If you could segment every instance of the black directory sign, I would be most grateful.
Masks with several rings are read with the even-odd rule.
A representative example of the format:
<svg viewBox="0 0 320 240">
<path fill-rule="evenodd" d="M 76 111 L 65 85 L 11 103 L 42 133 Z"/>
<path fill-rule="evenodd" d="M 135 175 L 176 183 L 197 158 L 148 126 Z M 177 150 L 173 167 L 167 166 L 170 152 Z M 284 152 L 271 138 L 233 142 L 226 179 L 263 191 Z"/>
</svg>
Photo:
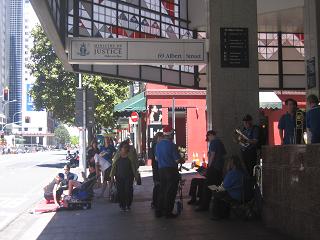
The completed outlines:
<svg viewBox="0 0 320 240">
<path fill-rule="evenodd" d="M 248 28 L 220 28 L 221 44 L 221 67 L 240 68 L 249 68 L 249 45 Z"/>
</svg>

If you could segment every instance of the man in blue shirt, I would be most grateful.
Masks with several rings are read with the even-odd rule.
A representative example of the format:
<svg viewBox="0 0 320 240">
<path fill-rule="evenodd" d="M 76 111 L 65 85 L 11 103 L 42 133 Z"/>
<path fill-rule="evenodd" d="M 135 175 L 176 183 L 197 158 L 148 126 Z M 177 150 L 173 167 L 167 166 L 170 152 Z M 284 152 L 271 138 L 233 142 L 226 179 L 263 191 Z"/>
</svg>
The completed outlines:
<svg viewBox="0 0 320 240">
<path fill-rule="evenodd" d="M 296 142 L 296 119 L 297 103 L 295 100 L 291 99 L 287 99 L 285 103 L 288 109 L 288 112 L 281 117 L 278 124 L 279 133 L 281 141 L 281 145 L 284 144 L 295 144 Z"/>
<path fill-rule="evenodd" d="M 206 179 L 204 185 L 201 198 L 200 206 L 195 211 L 205 211 L 209 209 L 210 201 L 212 195 L 210 190 L 206 186 L 213 185 L 220 185 L 222 181 L 222 176 L 224 164 L 224 157 L 226 153 L 225 147 L 221 140 L 216 136 L 216 132 L 212 130 L 208 131 L 206 136 L 206 140 L 210 142 L 209 146 L 208 159 L 208 167 L 205 175 Z"/>
<path fill-rule="evenodd" d="M 164 137 L 157 143 L 156 148 L 156 159 L 158 163 L 159 172 L 160 188 L 160 195 L 158 201 L 156 212 L 156 217 L 161 217 L 163 213 L 168 218 L 173 218 L 178 216 L 172 213 L 178 188 L 179 176 L 178 167 L 178 163 L 181 162 L 181 157 L 178 151 L 177 146 L 172 142 L 173 138 L 174 130 L 170 127 L 165 127 L 163 131 Z"/>
<path fill-rule="evenodd" d="M 243 119 L 244 129 L 243 127 L 242 133 L 248 138 L 247 142 L 249 146 L 243 146 L 241 147 L 242 159 L 246 166 L 249 175 L 253 175 L 253 169 L 257 162 L 257 146 L 259 139 L 259 127 L 255 125 L 253 125 L 253 119 L 251 115 L 247 114 Z"/>
<path fill-rule="evenodd" d="M 312 133 L 311 134 L 311 144 L 320 143 L 320 109 L 318 97 L 315 95 L 309 95 L 307 99 L 307 101 L 310 107 L 310 109 L 307 113 L 306 117 L 307 121 L 306 121 L 308 132 Z"/>
</svg>

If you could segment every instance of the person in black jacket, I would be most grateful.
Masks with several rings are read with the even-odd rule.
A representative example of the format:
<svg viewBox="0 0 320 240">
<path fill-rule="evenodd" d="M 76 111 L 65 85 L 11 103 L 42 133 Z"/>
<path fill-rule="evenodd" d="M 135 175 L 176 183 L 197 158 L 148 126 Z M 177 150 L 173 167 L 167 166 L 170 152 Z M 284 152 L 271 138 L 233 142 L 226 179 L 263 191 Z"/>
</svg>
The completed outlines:
<svg viewBox="0 0 320 240">
<path fill-rule="evenodd" d="M 98 143 L 94 138 L 91 142 L 90 147 L 87 154 L 87 162 L 88 162 L 87 166 L 89 166 L 89 163 L 93 163 L 95 162 L 94 157 L 96 154 L 100 154 L 100 151 L 98 147 Z"/>
</svg>

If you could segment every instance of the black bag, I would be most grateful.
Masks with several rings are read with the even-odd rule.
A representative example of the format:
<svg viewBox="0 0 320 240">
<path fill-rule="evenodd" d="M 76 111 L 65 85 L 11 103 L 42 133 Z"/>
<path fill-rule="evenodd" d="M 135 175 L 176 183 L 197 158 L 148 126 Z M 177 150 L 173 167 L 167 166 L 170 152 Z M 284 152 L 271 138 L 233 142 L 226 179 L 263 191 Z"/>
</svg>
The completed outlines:
<svg viewBox="0 0 320 240">
<path fill-rule="evenodd" d="M 137 176 L 136 181 L 137 186 L 138 185 L 142 185 L 142 182 L 140 172 Z"/>
<path fill-rule="evenodd" d="M 116 203 L 119 202 L 118 194 L 117 190 L 116 185 L 117 184 L 113 183 L 112 184 L 110 187 L 109 198 L 110 202 Z"/>
</svg>

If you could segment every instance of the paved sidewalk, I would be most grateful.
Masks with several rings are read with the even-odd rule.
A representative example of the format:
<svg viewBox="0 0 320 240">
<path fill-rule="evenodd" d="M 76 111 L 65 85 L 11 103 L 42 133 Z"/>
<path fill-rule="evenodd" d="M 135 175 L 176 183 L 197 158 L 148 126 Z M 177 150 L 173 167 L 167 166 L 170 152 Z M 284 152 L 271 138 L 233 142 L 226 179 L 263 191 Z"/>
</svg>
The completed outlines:
<svg viewBox="0 0 320 240">
<path fill-rule="evenodd" d="M 266 240 L 283 240 L 288 238 L 269 229 L 266 229 L 261 223 L 251 222 L 246 222 L 235 220 L 226 220 L 219 222 L 213 221 L 209 219 L 209 213 L 199 213 L 194 211 L 193 207 L 186 205 L 187 197 L 185 200 L 185 208 L 181 216 L 176 219 L 155 218 L 153 212 L 150 206 L 152 186 L 152 177 L 147 177 L 142 179 L 144 185 L 135 187 L 134 201 L 131 212 L 120 212 L 118 205 L 108 202 L 107 199 L 95 199 L 91 210 L 56 212 L 50 221 L 50 214 L 43 214 L 37 217 L 43 218 L 44 223 L 44 230 L 34 229 L 42 232 L 37 239 L 50 240 L 75 239 L 82 240 L 95 239 L 122 240 L 126 239 L 135 240 L 143 240 L 147 239 L 158 240 L 169 240 L 173 239 L 180 240 L 217 239 L 222 240 L 226 239 L 249 240 L 253 239 Z M 191 180 L 192 175 L 188 174 L 183 177 Z M 189 186 L 185 186 L 185 192 L 186 194 Z M 32 239 L 26 235 L 24 239 Z M 32 228 L 39 228 L 36 225 Z"/>
</svg>

